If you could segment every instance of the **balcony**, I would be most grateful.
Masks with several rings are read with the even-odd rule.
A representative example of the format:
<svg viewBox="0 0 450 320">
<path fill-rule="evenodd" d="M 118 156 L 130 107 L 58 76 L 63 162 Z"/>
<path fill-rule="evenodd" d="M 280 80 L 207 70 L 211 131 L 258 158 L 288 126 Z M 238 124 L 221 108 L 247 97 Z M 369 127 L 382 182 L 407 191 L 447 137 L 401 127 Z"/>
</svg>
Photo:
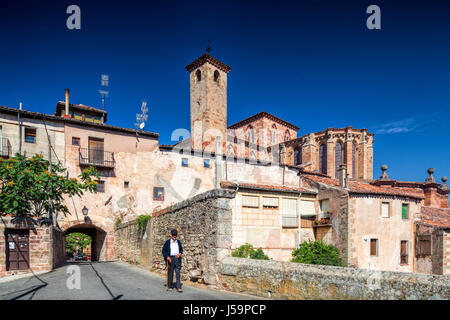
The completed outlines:
<svg viewBox="0 0 450 320">
<path fill-rule="evenodd" d="M 114 152 L 105 151 L 102 149 L 96 149 L 80 148 L 79 153 L 79 166 L 90 166 L 106 168 L 115 168 Z"/>
<path fill-rule="evenodd" d="M 11 145 L 9 139 L 7 138 L 0 137 L 0 156 L 3 157 L 7 158 L 11 156 Z"/>
</svg>

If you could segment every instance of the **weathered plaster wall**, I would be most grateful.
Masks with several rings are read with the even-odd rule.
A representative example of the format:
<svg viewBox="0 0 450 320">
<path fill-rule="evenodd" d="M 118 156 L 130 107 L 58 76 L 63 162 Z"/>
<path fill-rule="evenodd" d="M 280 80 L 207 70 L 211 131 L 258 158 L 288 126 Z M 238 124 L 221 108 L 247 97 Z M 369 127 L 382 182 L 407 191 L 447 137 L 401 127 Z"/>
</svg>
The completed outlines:
<svg viewBox="0 0 450 320">
<path fill-rule="evenodd" d="M 350 199 L 349 222 L 350 262 L 356 267 L 373 270 L 387 270 L 394 271 L 413 272 L 414 250 L 414 220 L 418 212 L 420 212 L 420 203 L 401 198 L 391 197 L 359 196 L 353 195 Z M 400 264 L 400 243 L 402 239 L 408 241 L 408 264 L 404 265 Z M 370 256 L 370 239 L 378 239 L 378 256 Z M 381 216 L 381 202 L 390 202 L 390 213 L 389 217 L 385 218 Z M 409 215 L 408 219 L 402 219 L 402 204 L 406 202 L 409 206 Z"/>
<path fill-rule="evenodd" d="M 298 227 L 283 228 L 281 208 L 283 198 L 295 199 L 297 202 L 297 213 L 299 213 L 300 200 L 314 200 L 316 196 L 303 195 L 301 198 L 298 193 L 269 192 L 261 191 L 242 190 L 238 192 L 236 198 L 231 201 L 233 216 L 233 241 L 232 248 L 235 249 L 241 245 L 247 243 L 251 244 L 256 248 L 262 248 L 265 253 L 272 259 L 282 261 L 287 261 L 292 258 L 291 254 L 293 249 L 297 247 L 300 241 L 300 231 Z M 259 207 L 255 208 L 245 207 L 242 204 L 242 197 L 247 195 L 258 197 L 258 201 Z M 263 197 L 278 198 L 278 208 L 267 208 L 263 207 Z"/>
<path fill-rule="evenodd" d="M 235 292 L 239 292 L 277 299 L 339 299 L 376 300 L 432 300 L 436 299 L 445 300 L 450 299 L 450 284 L 448 276 L 425 275 L 409 273 L 373 271 L 351 268 L 311 265 L 287 262 L 267 261 L 227 257 L 220 262 L 219 273 L 220 285 L 224 288 Z"/>
<path fill-rule="evenodd" d="M 48 120 L 34 119 L 27 117 L 22 114 L 21 116 L 22 128 L 22 154 L 26 154 L 29 158 L 35 154 L 42 154 L 45 159 L 49 159 L 49 139 L 54 150 L 51 154 L 51 158 L 52 162 L 57 162 L 58 160 L 64 161 L 64 151 L 65 147 L 64 132 L 64 124 L 59 122 Z M 17 114 L 13 115 L 4 113 L 0 113 L 0 119 L 1 137 L 9 140 L 11 147 L 11 152 L 10 156 L 12 156 L 19 152 L 19 130 Z M 32 128 L 36 129 L 36 143 L 29 143 L 25 142 L 25 128 Z M 56 152 L 56 157 L 54 152 Z"/>
</svg>

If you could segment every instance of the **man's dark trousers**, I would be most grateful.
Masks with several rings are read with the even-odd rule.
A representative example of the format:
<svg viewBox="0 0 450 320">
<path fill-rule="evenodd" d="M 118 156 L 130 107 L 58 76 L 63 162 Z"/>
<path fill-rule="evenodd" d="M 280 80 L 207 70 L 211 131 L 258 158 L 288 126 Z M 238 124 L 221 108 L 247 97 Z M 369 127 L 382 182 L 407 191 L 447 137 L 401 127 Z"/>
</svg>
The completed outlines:
<svg viewBox="0 0 450 320">
<path fill-rule="evenodd" d="M 171 262 L 169 262 L 168 269 L 168 282 L 169 288 L 173 288 L 173 272 L 175 269 L 176 279 L 176 289 L 181 289 L 181 280 L 180 276 L 181 266 L 181 259 L 182 261 L 181 255 L 178 259 L 174 256 L 170 256 Z"/>
</svg>

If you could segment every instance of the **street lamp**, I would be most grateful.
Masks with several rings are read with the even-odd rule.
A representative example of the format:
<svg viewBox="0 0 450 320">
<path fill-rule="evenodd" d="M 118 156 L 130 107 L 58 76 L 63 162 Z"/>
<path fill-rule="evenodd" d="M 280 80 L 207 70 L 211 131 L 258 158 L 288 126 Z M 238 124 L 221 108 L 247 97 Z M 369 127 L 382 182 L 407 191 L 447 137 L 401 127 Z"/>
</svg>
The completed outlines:
<svg viewBox="0 0 450 320">
<path fill-rule="evenodd" d="M 82 209 L 82 212 L 84 216 L 87 216 L 88 214 L 88 209 L 85 205 Z"/>
</svg>

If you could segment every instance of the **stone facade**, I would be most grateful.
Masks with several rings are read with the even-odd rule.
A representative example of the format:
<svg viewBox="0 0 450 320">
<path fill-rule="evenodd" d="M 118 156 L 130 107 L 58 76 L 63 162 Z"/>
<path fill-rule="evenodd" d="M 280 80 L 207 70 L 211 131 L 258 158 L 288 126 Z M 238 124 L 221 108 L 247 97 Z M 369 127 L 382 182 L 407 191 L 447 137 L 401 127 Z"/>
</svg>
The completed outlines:
<svg viewBox="0 0 450 320">
<path fill-rule="evenodd" d="M 212 190 L 176 204 L 164 210 L 153 213 L 151 221 L 152 254 L 151 259 L 152 267 L 159 269 L 166 268 L 161 251 L 165 242 L 170 236 L 170 230 L 178 229 L 178 239 L 182 242 L 184 249 L 182 257 L 182 279 L 201 279 L 204 284 L 217 285 L 218 261 L 231 253 L 232 233 L 231 199 L 235 197 L 235 192 L 227 190 Z"/>
<path fill-rule="evenodd" d="M 51 271 L 53 267 L 52 227 L 47 225 L 39 225 L 36 220 L 34 223 L 18 222 L 17 220 L 10 217 L 2 217 L 0 223 L 0 277 L 13 275 L 24 274 L 31 272 L 38 272 Z M 6 270 L 6 245 L 5 230 L 12 229 L 26 230 L 29 235 L 29 264 L 27 265 L 28 269 L 22 270 Z"/>
<path fill-rule="evenodd" d="M 447 276 L 424 275 L 398 272 L 372 271 L 352 268 L 311 265 L 288 262 L 267 261 L 227 257 L 221 261 L 219 271 L 220 286 L 231 291 L 278 299 L 294 299 L 298 300 L 311 299 L 327 299 L 377 300 L 450 300 L 450 285 Z"/>
</svg>

